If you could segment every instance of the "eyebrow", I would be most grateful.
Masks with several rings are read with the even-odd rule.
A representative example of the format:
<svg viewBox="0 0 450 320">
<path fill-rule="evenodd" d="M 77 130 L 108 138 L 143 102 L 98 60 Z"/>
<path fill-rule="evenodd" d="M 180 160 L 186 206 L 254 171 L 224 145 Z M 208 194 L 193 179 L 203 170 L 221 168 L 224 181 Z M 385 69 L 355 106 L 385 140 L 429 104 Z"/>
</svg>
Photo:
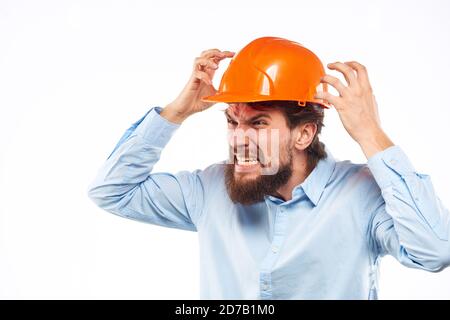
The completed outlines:
<svg viewBox="0 0 450 320">
<path fill-rule="evenodd" d="M 251 122 L 256 120 L 260 118 L 265 118 L 272 119 L 270 115 L 271 114 L 264 113 L 256 115 L 251 118 L 245 121 L 247 122 Z M 233 118 L 229 115 L 227 111 L 225 111 L 225 116 L 229 119 L 233 120 Z"/>
</svg>

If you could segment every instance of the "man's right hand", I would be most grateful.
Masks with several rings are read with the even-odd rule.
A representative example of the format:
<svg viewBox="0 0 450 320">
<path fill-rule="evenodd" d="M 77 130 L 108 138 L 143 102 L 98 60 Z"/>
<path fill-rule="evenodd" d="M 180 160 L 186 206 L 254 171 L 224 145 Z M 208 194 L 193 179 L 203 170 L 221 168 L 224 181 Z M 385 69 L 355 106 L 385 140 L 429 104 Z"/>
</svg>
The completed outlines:
<svg viewBox="0 0 450 320">
<path fill-rule="evenodd" d="M 235 53 L 228 51 L 221 51 L 217 49 L 211 49 L 202 52 L 201 56 L 195 59 L 192 74 L 190 78 L 182 91 L 174 101 L 169 104 L 162 110 L 161 115 L 168 120 L 175 123 L 180 123 L 192 114 L 202 111 L 212 106 L 215 103 L 201 101 L 201 98 L 205 96 L 213 95 L 217 92 L 212 83 L 212 79 L 220 61 L 224 59 L 233 57 Z"/>
</svg>

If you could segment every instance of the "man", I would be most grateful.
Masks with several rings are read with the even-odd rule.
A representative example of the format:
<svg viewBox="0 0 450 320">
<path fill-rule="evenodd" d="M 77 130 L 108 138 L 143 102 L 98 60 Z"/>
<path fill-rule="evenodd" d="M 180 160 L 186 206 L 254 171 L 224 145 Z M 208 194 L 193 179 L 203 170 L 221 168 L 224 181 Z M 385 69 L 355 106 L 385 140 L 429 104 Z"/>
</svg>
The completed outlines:
<svg viewBox="0 0 450 320">
<path fill-rule="evenodd" d="M 404 266 L 437 272 L 450 264 L 450 215 L 434 192 L 429 176 L 416 172 L 405 153 L 391 141 L 380 125 L 376 104 L 365 67 L 356 62 L 332 63 L 327 67 L 342 73 L 347 83 L 324 73 L 323 66 L 314 54 L 299 44 L 282 38 L 264 37 L 253 41 L 237 54 L 216 49 L 204 51 L 195 61 L 192 76 L 178 97 L 163 109 L 155 107 L 129 129 L 108 158 L 89 188 L 89 196 L 98 206 L 117 215 L 162 226 L 198 232 L 201 258 L 201 298 L 212 299 L 377 299 L 377 265 L 382 255 L 391 254 Z M 230 159 L 193 172 L 165 173 L 151 173 L 153 167 L 174 132 L 186 118 L 209 107 L 218 100 L 230 104 L 225 113 L 228 122 Z M 360 146 L 368 160 L 366 164 L 354 164 L 348 161 L 336 161 L 318 138 L 322 126 L 323 110 L 331 106 L 335 107 L 346 130 Z M 212 86 L 212 78 L 220 60 L 233 57 L 218 91 Z M 339 92 L 339 96 L 331 95 L 326 88 L 329 84 Z"/>
</svg>

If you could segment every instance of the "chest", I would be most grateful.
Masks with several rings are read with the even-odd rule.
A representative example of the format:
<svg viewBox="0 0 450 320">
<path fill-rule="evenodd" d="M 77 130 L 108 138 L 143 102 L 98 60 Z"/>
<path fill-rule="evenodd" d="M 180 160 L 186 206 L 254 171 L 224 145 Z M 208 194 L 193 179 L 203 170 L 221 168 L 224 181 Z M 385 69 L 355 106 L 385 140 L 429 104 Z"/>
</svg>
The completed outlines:
<svg viewBox="0 0 450 320">
<path fill-rule="evenodd" d="M 227 208 L 211 206 L 209 211 L 210 215 L 200 231 L 206 238 L 211 239 L 221 247 L 220 251 L 241 260 L 248 259 L 257 265 L 271 264 L 272 266 L 296 263 L 311 265 L 338 265 L 345 261 L 350 261 L 366 250 L 367 245 L 364 231 L 367 227 L 361 216 L 361 208 L 356 205 L 335 202 L 328 204 L 325 200 L 321 207 L 315 207 L 308 201 L 300 201 L 289 206 L 269 205 L 265 202 L 250 206 L 231 205 Z"/>
</svg>

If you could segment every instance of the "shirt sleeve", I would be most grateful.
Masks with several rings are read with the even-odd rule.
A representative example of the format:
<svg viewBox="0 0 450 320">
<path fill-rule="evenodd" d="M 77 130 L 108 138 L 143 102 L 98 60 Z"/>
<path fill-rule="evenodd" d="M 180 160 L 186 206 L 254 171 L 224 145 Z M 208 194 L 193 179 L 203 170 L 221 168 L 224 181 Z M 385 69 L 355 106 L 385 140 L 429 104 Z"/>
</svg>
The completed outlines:
<svg viewBox="0 0 450 320">
<path fill-rule="evenodd" d="M 200 214 L 203 201 L 203 190 L 201 181 L 199 177 L 200 169 L 193 172 L 182 171 L 175 174 L 165 173 L 152 173 L 152 169 L 160 157 L 161 152 L 180 125 L 170 122 L 159 115 L 161 108 L 157 107 L 151 109 L 125 132 L 109 156 L 99 170 L 97 175 L 88 188 L 88 195 L 92 201 L 105 210 L 120 216 L 161 226 L 192 231 L 197 231 L 196 224 Z"/>
<path fill-rule="evenodd" d="M 390 254 L 403 264 L 409 267 L 419 268 L 435 272 L 441 270 L 450 264 L 450 244 L 449 240 L 450 228 L 450 215 L 435 192 L 429 175 L 418 173 L 415 169 L 406 155 L 399 146 L 392 146 L 370 157 L 367 164 L 381 191 L 381 195 L 374 211 L 371 226 L 371 236 L 375 244 L 377 252 L 380 256 Z"/>
</svg>

